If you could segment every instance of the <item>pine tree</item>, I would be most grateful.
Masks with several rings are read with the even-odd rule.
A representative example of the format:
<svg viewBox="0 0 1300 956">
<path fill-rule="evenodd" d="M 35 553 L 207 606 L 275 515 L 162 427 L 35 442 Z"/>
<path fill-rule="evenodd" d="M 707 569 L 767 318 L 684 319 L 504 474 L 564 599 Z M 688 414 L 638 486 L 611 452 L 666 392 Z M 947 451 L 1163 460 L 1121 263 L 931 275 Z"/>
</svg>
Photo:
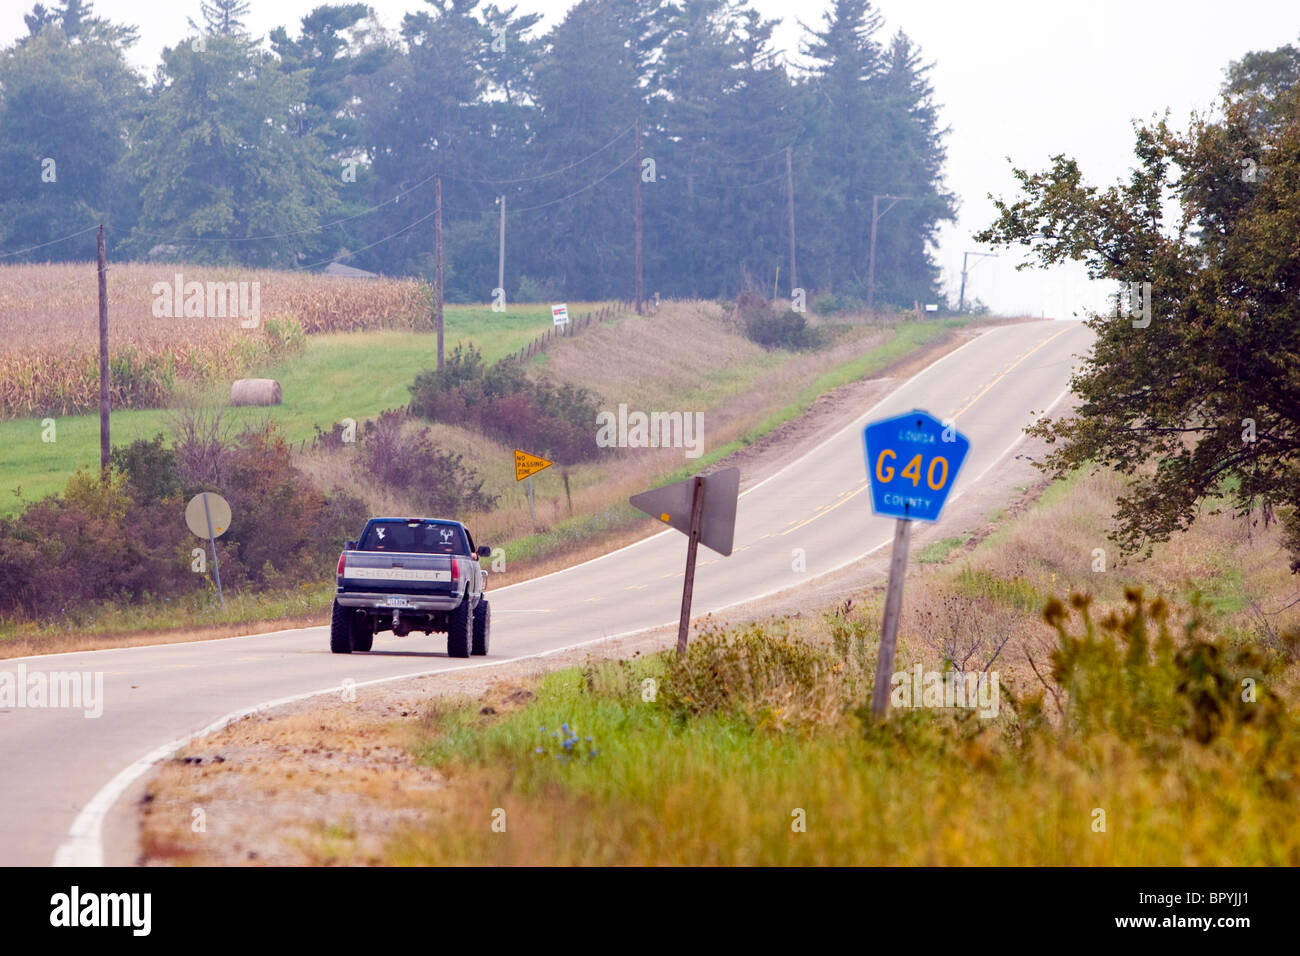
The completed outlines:
<svg viewBox="0 0 1300 956">
<path fill-rule="evenodd" d="M 248 0 L 201 0 L 200 9 L 205 26 L 201 30 L 191 18 L 189 22 L 191 27 L 208 35 L 229 36 L 247 36 L 242 18 L 248 14 L 250 7 Z"/>
</svg>

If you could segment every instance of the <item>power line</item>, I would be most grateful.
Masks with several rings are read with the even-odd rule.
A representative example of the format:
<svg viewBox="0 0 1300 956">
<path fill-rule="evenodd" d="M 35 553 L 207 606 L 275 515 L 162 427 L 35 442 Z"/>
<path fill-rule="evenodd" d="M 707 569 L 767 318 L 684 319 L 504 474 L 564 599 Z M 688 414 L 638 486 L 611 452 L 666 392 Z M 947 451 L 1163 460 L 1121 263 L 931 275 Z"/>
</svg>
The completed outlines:
<svg viewBox="0 0 1300 956">
<path fill-rule="evenodd" d="M 783 146 L 772 152 L 756 158 L 730 161 L 721 161 L 713 163 L 713 165 L 722 166 L 729 166 L 752 165 L 757 164 L 774 156 L 782 155 L 788 147 Z M 705 144 L 696 144 L 708 149 L 713 149 Z M 791 142 L 790 146 L 795 145 Z"/>
<path fill-rule="evenodd" d="M 772 184 L 786 179 L 786 174 L 783 170 L 779 175 L 769 179 L 754 183 L 731 185 L 716 183 L 702 182 L 695 180 L 692 185 L 696 188 L 701 187 L 720 189 L 750 189 Z"/>
<path fill-rule="evenodd" d="M 336 225 L 354 220 L 370 214 L 394 202 L 429 183 L 437 176 L 436 172 L 389 199 L 368 208 L 354 215 L 338 219 L 321 225 L 283 234 L 246 237 L 188 237 L 166 236 L 156 233 L 133 231 L 133 234 L 147 238 L 164 240 L 174 242 L 228 242 L 261 241 L 276 239 L 284 239 L 326 230 Z"/>
<path fill-rule="evenodd" d="M 358 253 L 362 252 L 395 238 L 422 223 L 434 217 L 438 213 L 436 209 L 396 231 L 373 242 L 354 250 L 349 250 L 347 257 L 351 257 Z M 345 257 L 335 256 L 294 267 L 294 271 L 304 271 L 323 264 L 336 262 Z"/>
<path fill-rule="evenodd" d="M 533 206 L 520 209 L 514 209 L 511 214 L 516 214 L 535 210 L 566 201 L 600 184 L 626 165 L 634 158 L 635 154 L 631 154 L 607 173 L 596 180 L 565 196 Z"/>
<path fill-rule="evenodd" d="M 26 248 L 0 254 L 0 258 L 7 258 L 19 255 L 75 238 L 98 228 L 98 224 L 87 227 L 74 233 L 70 234 L 32 246 Z"/>
<path fill-rule="evenodd" d="M 633 125 L 629 125 L 604 145 L 585 157 L 558 169 L 532 176 L 513 179 L 492 180 L 488 179 L 474 179 L 448 174 L 446 178 L 469 183 L 489 185 L 508 185 L 534 181 L 550 177 L 569 170 L 581 165 L 612 146 L 620 139 L 633 129 Z"/>
</svg>

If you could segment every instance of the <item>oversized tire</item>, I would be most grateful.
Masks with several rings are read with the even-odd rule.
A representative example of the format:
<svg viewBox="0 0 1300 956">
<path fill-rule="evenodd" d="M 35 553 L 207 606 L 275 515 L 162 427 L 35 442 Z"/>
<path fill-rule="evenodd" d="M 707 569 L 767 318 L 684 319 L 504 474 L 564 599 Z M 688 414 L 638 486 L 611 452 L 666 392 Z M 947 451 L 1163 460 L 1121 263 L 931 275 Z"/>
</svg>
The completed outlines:
<svg viewBox="0 0 1300 956">
<path fill-rule="evenodd" d="M 472 640 L 473 616 L 469 603 L 469 598 L 467 593 L 459 604 L 448 616 L 447 652 L 450 657 L 459 658 L 465 658 L 470 656 Z"/>
<path fill-rule="evenodd" d="M 488 654 L 489 648 L 491 621 L 490 605 L 486 598 L 482 598 L 473 613 L 472 655 L 484 656 Z"/>
<path fill-rule="evenodd" d="M 353 651 L 368 652 L 373 648 L 374 630 L 369 621 L 361 622 L 354 616 L 352 620 L 352 634 L 351 639 Z"/>
<path fill-rule="evenodd" d="M 340 654 L 352 653 L 353 648 L 352 636 L 351 615 L 349 609 L 341 607 L 335 599 L 332 610 L 330 633 L 330 648 L 333 653 Z"/>
</svg>

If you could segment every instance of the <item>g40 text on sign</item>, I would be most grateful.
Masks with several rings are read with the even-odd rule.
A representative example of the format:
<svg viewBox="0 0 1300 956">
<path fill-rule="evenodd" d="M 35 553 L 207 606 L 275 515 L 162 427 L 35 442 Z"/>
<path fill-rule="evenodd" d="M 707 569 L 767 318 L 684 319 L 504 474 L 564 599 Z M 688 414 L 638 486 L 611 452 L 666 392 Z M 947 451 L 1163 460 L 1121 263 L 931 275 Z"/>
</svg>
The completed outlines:
<svg viewBox="0 0 1300 956">
<path fill-rule="evenodd" d="M 951 490 L 971 443 L 950 424 L 946 425 L 929 413 L 920 409 L 909 413 L 870 424 L 864 430 L 868 479 L 871 485 L 873 510 L 876 514 L 910 520 L 936 521 Z"/>
</svg>

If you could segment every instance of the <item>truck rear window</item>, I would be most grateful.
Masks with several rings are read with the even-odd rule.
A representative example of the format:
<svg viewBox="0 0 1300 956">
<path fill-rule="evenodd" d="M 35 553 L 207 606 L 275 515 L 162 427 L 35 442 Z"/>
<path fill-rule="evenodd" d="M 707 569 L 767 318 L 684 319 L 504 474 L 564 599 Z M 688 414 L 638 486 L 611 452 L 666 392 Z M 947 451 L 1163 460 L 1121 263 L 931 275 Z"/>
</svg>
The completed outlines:
<svg viewBox="0 0 1300 956">
<path fill-rule="evenodd" d="M 429 522 L 421 522 L 414 526 L 406 522 L 376 522 L 369 525 L 358 544 L 358 549 L 364 551 L 440 554 L 469 554 L 463 530 L 456 526 Z"/>
</svg>

